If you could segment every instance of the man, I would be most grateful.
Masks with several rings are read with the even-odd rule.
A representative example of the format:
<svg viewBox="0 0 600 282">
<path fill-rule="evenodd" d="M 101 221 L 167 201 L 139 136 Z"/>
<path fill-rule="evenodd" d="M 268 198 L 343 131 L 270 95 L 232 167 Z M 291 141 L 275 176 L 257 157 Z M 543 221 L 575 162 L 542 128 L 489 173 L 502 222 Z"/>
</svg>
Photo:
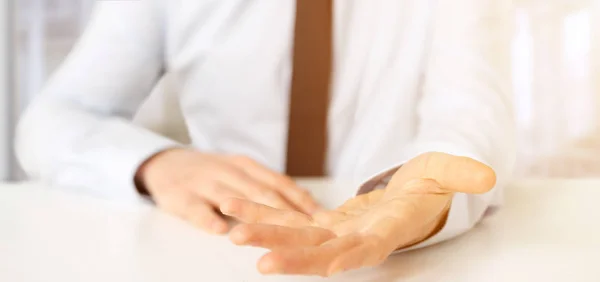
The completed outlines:
<svg viewBox="0 0 600 282">
<path fill-rule="evenodd" d="M 222 234 L 230 228 L 215 208 L 246 223 L 231 231 L 231 240 L 238 244 L 253 245 L 273 249 L 258 263 L 262 273 L 312 274 L 325 275 L 382 262 L 393 251 L 428 245 L 457 235 L 471 228 L 499 198 L 499 190 L 509 175 L 514 157 L 512 113 L 508 81 L 510 1 L 504 0 L 417 1 L 413 0 L 338 0 L 332 9 L 328 1 L 254 0 L 209 1 L 151 0 L 147 1 L 99 1 L 87 31 L 58 72 L 23 117 L 18 130 L 18 156 L 30 176 L 61 185 L 89 187 L 100 193 L 136 199 L 139 192 L 150 195 L 160 208 L 177 215 L 210 232 Z M 129 123 L 131 116 L 166 71 L 176 79 L 181 107 L 193 143 L 185 146 Z M 296 186 L 284 173 L 294 176 L 328 176 L 337 179 L 362 181 L 362 193 L 334 211 L 321 210 L 307 192 Z M 333 14 L 333 36 L 327 24 Z M 333 54 L 322 53 L 321 46 L 334 50 Z M 326 162 L 322 159 L 324 147 L 328 148 Z"/>
</svg>

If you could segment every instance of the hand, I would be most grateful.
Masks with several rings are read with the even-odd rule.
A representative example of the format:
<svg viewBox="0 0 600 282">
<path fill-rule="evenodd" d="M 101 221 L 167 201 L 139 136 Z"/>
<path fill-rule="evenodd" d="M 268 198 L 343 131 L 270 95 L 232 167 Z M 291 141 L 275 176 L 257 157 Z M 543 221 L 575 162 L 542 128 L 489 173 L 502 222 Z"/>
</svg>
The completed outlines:
<svg viewBox="0 0 600 282">
<path fill-rule="evenodd" d="M 160 153 L 153 157 L 139 168 L 136 179 L 143 184 L 159 207 L 186 220 L 211 233 L 222 234 L 227 232 L 229 227 L 225 219 L 214 210 L 228 198 L 241 198 L 282 210 L 296 211 L 309 214 L 315 212 L 319 207 L 315 201 L 306 190 L 300 188 L 289 178 L 272 171 L 245 157 L 238 157 L 210 154 L 205 154 L 190 150 L 180 149 L 172 149 Z"/>
<path fill-rule="evenodd" d="M 258 261 L 258 270 L 265 274 L 296 274 L 329 276 L 342 271 L 381 264 L 394 251 L 420 242 L 435 234 L 443 227 L 454 192 L 483 193 L 490 190 L 495 184 L 495 175 L 492 169 L 483 164 L 469 158 L 458 157 L 440 153 L 428 153 L 413 159 L 396 172 L 385 190 L 378 190 L 353 198 L 335 210 L 317 213 L 312 216 L 292 211 L 280 210 L 244 200 L 231 199 L 220 206 L 223 213 L 237 218 L 246 223 L 235 228 L 230 234 L 230 238 L 235 244 L 257 246 L 272 250 Z"/>
</svg>

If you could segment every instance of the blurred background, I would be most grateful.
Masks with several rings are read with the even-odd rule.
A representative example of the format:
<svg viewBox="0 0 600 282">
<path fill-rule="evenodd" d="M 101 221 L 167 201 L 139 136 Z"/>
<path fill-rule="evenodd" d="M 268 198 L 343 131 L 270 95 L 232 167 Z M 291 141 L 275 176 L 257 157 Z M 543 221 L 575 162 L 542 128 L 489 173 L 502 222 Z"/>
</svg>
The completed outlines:
<svg viewBox="0 0 600 282">
<path fill-rule="evenodd" d="M 519 156 L 516 173 L 518 177 L 600 177 L 600 0 L 515 0 L 515 34 L 513 42 L 513 85 L 516 104 L 519 135 Z M 4 37 L 10 36 L 11 42 L 7 59 L 12 62 L 9 69 L 1 71 L 0 86 L 4 88 L 0 97 L 0 116 L 0 148 L 8 148 L 12 138 L 11 129 L 20 112 L 39 91 L 48 77 L 66 56 L 85 26 L 93 5 L 94 0 L 4 0 L 0 11 L 11 18 L 8 26 L 0 25 Z M 136 122 L 178 140 L 187 141 L 187 135 L 167 77 L 157 88 L 137 115 Z M 0 149 L 0 160 L 10 160 L 0 165 L 0 179 L 18 179 L 23 177 L 9 151 Z"/>
</svg>

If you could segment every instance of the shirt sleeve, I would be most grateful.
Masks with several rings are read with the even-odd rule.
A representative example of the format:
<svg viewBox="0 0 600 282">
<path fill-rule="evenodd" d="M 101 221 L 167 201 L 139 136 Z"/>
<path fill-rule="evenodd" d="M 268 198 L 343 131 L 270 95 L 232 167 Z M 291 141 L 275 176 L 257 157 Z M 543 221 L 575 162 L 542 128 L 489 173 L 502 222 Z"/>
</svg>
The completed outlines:
<svg viewBox="0 0 600 282">
<path fill-rule="evenodd" d="M 133 125 L 130 121 L 138 107 L 151 92 L 163 72 L 163 21 L 157 1 L 97 1 L 88 27 L 68 57 L 24 113 L 17 128 L 16 152 L 21 164 L 30 177 L 55 185 L 92 189 L 90 192 L 111 197 L 131 199 L 138 198 L 133 181 L 134 175 L 139 165 L 150 156 L 169 147 L 178 146 L 176 142 L 140 127 Z"/>
<path fill-rule="evenodd" d="M 401 164 L 421 154 L 428 152 L 442 152 L 458 156 L 469 157 L 491 166 L 497 174 L 497 185 L 490 192 L 480 195 L 455 193 L 445 226 L 434 236 L 419 244 L 401 251 L 423 247 L 455 237 L 471 229 L 482 217 L 487 209 L 500 195 L 502 186 L 506 184 L 512 172 L 516 154 L 512 93 L 510 89 L 510 28 L 512 21 L 512 6 L 510 0 L 464 0 L 454 1 L 438 0 L 435 12 L 435 20 L 422 97 L 418 107 L 419 123 L 418 131 L 414 139 L 406 149 L 398 166 L 374 177 L 361 188 L 361 193 L 384 185 Z"/>
</svg>

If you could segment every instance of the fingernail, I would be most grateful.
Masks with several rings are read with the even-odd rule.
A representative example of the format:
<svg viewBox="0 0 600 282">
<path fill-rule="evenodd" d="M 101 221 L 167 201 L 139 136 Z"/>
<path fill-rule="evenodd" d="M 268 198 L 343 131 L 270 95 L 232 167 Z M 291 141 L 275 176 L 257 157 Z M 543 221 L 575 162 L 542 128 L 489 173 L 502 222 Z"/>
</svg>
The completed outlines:
<svg viewBox="0 0 600 282">
<path fill-rule="evenodd" d="M 229 215 L 227 216 L 231 215 L 229 211 L 226 207 L 222 206 L 220 206 L 219 211 L 224 215 Z"/>
<path fill-rule="evenodd" d="M 222 211 L 220 212 L 226 215 L 231 215 L 233 211 L 233 207 L 230 201 L 224 203 L 219 206 L 219 210 Z"/>
</svg>

